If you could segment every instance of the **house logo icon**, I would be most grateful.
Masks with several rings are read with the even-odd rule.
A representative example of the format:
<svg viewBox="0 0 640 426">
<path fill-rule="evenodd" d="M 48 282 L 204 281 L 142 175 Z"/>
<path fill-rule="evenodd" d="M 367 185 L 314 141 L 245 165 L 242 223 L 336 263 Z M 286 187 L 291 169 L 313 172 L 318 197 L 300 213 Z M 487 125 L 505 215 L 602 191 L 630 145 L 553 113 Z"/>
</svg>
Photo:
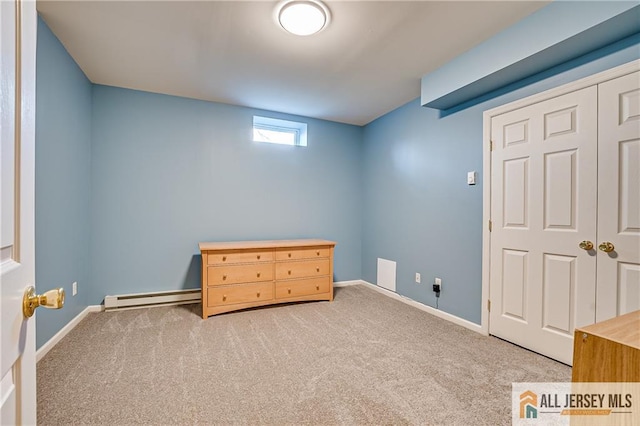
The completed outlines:
<svg viewBox="0 0 640 426">
<path fill-rule="evenodd" d="M 524 391 L 520 396 L 520 418 L 537 418 L 537 401 L 538 399 L 537 394 L 531 391 Z"/>
</svg>

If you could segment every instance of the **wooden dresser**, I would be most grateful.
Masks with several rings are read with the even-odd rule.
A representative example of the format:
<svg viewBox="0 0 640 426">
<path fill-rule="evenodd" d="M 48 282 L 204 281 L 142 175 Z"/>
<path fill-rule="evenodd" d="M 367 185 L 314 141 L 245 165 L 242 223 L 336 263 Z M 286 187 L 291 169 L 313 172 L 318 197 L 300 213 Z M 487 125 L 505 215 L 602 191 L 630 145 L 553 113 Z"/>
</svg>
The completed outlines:
<svg viewBox="0 0 640 426">
<path fill-rule="evenodd" d="M 572 376 L 572 382 L 640 382 L 640 310 L 598 323 L 580 328 L 575 330 L 574 341 L 574 354 Z"/>
<path fill-rule="evenodd" d="M 314 239 L 310 240 L 281 240 L 234 242 L 204 242 L 199 244 L 202 257 L 202 318 L 221 313 L 252 307 L 287 302 L 319 300 L 333 301 L 333 255 L 335 243 L 330 241 Z"/>
</svg>

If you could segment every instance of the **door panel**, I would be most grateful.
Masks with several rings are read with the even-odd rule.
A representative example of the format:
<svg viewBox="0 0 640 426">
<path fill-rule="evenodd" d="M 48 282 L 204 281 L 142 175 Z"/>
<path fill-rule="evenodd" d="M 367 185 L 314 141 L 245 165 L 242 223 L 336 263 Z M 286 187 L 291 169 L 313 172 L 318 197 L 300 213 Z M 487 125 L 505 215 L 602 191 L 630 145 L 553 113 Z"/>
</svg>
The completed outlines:
<svg viewBox="0 0 640 426">
<path fill-rule="evenodd" d="M 527 288 L 527 274 L 528 254 L 526 251 L 512 250 L 503 250 L 503 279 L 510 284 L 503 287 L 503 293 L 502 314 L 525 322 L 527 321 L 526 314 L 527 302 L 526 304 Z"/>
<path fill-rule="evenodd" d="M 640 216 L 640 72 L 636 72 L 599 85 L 598 180 L 598 242 L 611 242 L 615 248 L 611 253 L 598 252 L 597 320 L 602 321 L 640 308 Z"/>
<path fill-rule="evenodd" d="M 623 315 L 640 309 L 640 265 L 627 263 L 618 262 L 618 275 L 617 290 L 618 294 L 617 301 L 617 311 L 618 315 Z"/>
<path fill-rule="evenodd" d="M 577 149 L 545 154 L 544 173 L 544 207 L 545 205 L 544 226 L 545 230 L 554 229 L 575 230 L 576 226 L 576 191 L 575 184 L 577 180 Z"/>
<path fill-rule="evenodd" d="M 504 128 L 503 137 L 504 147 L 512 146 L 516 144 L 524 143 L 528 142 L 529 133 L 528 129 L 528 125 L 529 119 L 505 125 Z"/>
<path fill-rule="evenodd" d="M 574 106 L 568 108 L 551 112 L 544 115 L 545 140 L 547 140 L 567 134 L 576 132 L 576 107 Z"/>
<path fill-rule="evenodd" d="M 626 141 L 620 142 L 619 165 L 619 201 L 618 205 L 619 213 L 619 221 L 618 232 L 626 234 L 630 236 L 637 236 L 640 232 L 640 176 L 638 172 L 638 167 L 640 156 L 640 139 Z"/>
<path fill-rule="evenodd" d="M 504 162 L 504 204 L 503 208 L 504 214 L 504 227 L 514 228 L 512 227 L 526 228 L 528 225 L 528 214 L 529 209 L 528 190 L 528 158 L 518 158 L 516 159 L 508 160 Z"/>
<path fill-rule="evenodd" d="M 6 2 L 2 1 L 0 5 L 0 20 L 2 31 L 0 38 L 0 45 L 3 53 L 0 59 L 0 74 L 1 78 L 0 93 L 0 139 L 1 143 L 0 162 L 0 210 L 2 214 L 0 225 L 0 262 L 5 265 L 16 260 L 18 256 L 16 244 L 16 233 L 20 231 L 15 226 L 16 206 L 15 202 L 16 144 L 16 131 L 15 127 L 16 113 L 16 95 L 15 90 L 16 68 L 15 54 L 5 54 L 4 52 L 15 52 L 16 10 L 16 3 L 11 1 Z"/>
<path fill-rule="evenodd" d="M 544 270 L 543 292 L 544 296 L 543 307 L 543 321 L 542 325 L 544 329 L 561 333 L 569 336 L 572 335 L 574 327 L 574 310 L 575 306 L 572 302 L 574 298 L 575 288 L 575 273 L 576 259 L 572 256 L 562 256 L 550 254 L 544 254 L 543 266 Z"/>
<path fill-rule="evenodd" d="M 593 323 L 595 319 L 595 252 L 579 249 L 581 240 L 595 240 L 596 235 L 597 139 L 597 87 L 591 87 L 494 117 L 491 122 L 491 137 L 494 147 L 492 154 L 491 215 L 494 226 L 491 235 L 491 270 L 490 283 L 492 307 L 490 314 L 490 333 L 564 362 L 571 364 L 574 327 Z"/>
<path fill-rule="evenodd" d="M 640 120 L 640 90 L 634 87 L 634 82 L 632 81 L 635 77 L 637 84 L 638 74 L 632 74 L 631 76 L 623 77 L 627 83 L 610 83 L 618 86 L 620 84 L 624 85 L 630 83 L 631 90 L 624 93 L 620 93 L 620 112 L 619 114 L 620 120 L 618 124 L 625 124 L 635 120 Z M 607 85 L 606 84 L 602 86 L 606 90 Z"/>
</svg>

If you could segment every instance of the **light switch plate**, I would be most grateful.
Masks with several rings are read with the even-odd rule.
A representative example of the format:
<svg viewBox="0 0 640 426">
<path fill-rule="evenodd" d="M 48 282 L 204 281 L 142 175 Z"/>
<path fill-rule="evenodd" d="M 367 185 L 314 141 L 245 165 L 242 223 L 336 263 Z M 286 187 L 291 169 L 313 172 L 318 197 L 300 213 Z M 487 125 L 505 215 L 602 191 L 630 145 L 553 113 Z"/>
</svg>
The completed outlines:
<svg viewBox="0 0 640 426">
<path fill-rule="evenodd" d="M 470 171 L 472 172 L 468 172 L 467 177 L 467 184 L 470 185 L 475 185 L 476 183 L 476 172 L 474 171 Z"/>
</svg>

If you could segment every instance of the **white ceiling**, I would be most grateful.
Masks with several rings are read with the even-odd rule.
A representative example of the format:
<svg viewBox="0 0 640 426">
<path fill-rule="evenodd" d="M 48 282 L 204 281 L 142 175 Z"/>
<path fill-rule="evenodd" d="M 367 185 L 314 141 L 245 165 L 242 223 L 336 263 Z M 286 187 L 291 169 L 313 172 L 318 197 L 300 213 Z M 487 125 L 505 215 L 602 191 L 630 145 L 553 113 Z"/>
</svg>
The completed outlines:
<svg viewBox="0 0 640 426">
<path fill-rule="evenodd" d="M 252 107 L 360 125 L 365 124 L 419 96 L 421 77 L 545 5 L 546 1 L 460 1 L 325 1 L 333 14 L 330 26 L 314 36 L 298 37 L 287 33 L 276 25 L 273 16 L 276 1 L 60 1 L 39 0 L 37 6 L 41 15 L 91 81 L 95 83 Z"/>
</svg>

